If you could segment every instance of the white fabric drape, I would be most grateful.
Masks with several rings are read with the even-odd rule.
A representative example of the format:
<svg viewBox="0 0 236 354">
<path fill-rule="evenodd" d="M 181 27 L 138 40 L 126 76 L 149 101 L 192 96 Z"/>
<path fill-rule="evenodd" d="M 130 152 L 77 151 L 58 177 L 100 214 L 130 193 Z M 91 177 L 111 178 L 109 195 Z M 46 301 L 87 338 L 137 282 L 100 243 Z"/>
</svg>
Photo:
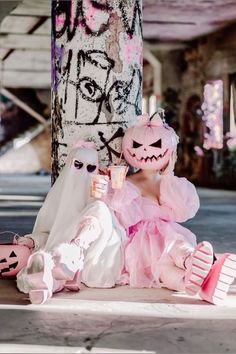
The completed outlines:
<svg viewBox="0 0 236 354">
<path fill-rule="evenodd" d="M 88 173 L 87 169 L 87 165 L 98 165 L 98 155 L 96 150 L 92 148 L 79 147 L 72 150 L 67 159 L 66 164 L 57 180 L 49 192 L 42 207 L 39 211 L 31 237 L 34 239 L 37 249 L 43 248 L 47 251 L 50 251 L 59 244 L 65 242 L 69 242 L 73 239 L 74 233 L 74 222 L 78 217 L 79 213 L 90 203 L 94 200 L 90 195 L 91 173 Z M 76 169 L 74 165 L 75 160 L 82 162 L 85 165 L 80 169 Z M 97 173 L 96 169 L 93 173 Z"/>
<path fill-rule="evenodd" d="M 78 257 L 80 257 L 80 248 L 84 254 L 84 258 L 81 273 L 81 278 L 82 282 L 91 287 L 111 287 L 118 283 L 124 266 L 123 242 L 126 237 L 125 231 L 118 222 L 116 218 L 103 201 L 93 199 L 90 195 L 91 174 L 87 169 L 87 165 L 94 165 L 98 166 L 98 155 L 96 149 L 81 147 L 72 150 L 68 157 L 66 164 L 60 175 L 52 188 L 48 194 L 43 205 L 38 214 L 32 234 L 26 236 L 33 238 L 36 246 L 35 251 L 41 250 L 52 255 L 56 252 L 59 247 L 63 250 L 63 244 L 68 244 L 76 238 L 76 244 L 78 244 Z M 17 276 L 17 285 L 19 290 L 26 293 L 30 291 L 30 286 L 27 275 L 27 267 L 19 272 Z M 84 165 L 78 170 L 74 164 L 75 159 Z M 72 255 L 68 255 L 68 247 L 64 247 L 67 253 L 66 257 L 72 257 Z M 93 173 L 98 173 L 96 169 Z M 81 246 L 86 244 L 86 247 Z"/>
</svg>

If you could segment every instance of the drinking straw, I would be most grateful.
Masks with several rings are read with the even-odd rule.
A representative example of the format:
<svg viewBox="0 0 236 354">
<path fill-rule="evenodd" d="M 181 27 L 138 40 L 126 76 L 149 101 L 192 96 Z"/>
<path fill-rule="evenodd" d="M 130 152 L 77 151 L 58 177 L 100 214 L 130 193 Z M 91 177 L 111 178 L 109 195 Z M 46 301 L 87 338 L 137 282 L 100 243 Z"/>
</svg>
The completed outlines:
<svg viewBox="0 0 236 354">
<path fill-rule="evenodd" d="M 123 154 L 123 151 L 121 151 L 118 161 L 119 162 L 114 165 L 120 165 L 121 163 L 122 158 Z"/>
</svg>

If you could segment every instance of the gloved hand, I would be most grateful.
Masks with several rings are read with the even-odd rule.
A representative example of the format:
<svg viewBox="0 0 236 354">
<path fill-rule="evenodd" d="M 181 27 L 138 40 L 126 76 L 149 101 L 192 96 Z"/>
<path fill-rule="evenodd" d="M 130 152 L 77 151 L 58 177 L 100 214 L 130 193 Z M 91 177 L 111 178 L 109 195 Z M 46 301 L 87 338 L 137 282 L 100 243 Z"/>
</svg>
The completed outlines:
<svg viewBox="0 0 236 354">
<path fill-rule="evenodd" d="M 28 247 L 29 249 L 33 249 L 35 245 L 34 242 L 34 240 L 29 236 L 31 235 L 24 235 L 26 236 L 15 237 L 13 244 L 14 242 L 14 244 Z"/>
<path fill-rule="evenodd" d="M 92 195 L 96 198 L 100 198 L 107 194 L 109 177 L 106 175 L 99 175 L 101 174 L 93 176 L 92 177 L 92 187 L 91 185 L 92 191 Z"/>
</svg>

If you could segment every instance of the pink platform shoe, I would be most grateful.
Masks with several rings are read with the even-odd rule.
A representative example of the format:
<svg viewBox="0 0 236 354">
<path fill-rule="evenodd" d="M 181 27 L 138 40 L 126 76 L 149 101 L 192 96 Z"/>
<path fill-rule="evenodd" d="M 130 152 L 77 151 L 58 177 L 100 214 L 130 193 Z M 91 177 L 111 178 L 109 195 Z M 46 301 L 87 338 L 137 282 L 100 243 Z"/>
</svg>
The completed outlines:
<svg viewBox="0 0 236 354">
<path fill-rule="evenodd" d="M 185 282 L 186 283 L 185 290 L 189 295 L 196 295 L 200 291 L 201 287 L 211 268 L 213 263 L 213 250 L 212 245 L 208 242 L 204 241 L 199 243 L 192 254 L 192 255 L 187 258 L 186 262 L 186 266 L 188 274 L 187 274 Z"/>
<path fill-rule="evenodd" d="M 54 252 L 53 257 L 54 263 L 55 265 L 52 272 L 54 278 L 58 280 L 65 280 L 67 285 L 66 287 L 69 289 L 69 286 L 74 289 L 78 288 L 78 284 L 80 284 L 79 280 L 79 275 L 80 271 L 83 267 L 83 255 L 80 249 L 77 245 L 72 243 L 68 244 L 64 243 L 59 246 Z"/>
<path fill-rule="evenodd" d="M 236 276 L 236 255 L 227 253 L 221 256 L 213 265 L 204 282 L 202 285 L 201 290 L 199 294 L 202 299 L 210 303 L 218 305 L 222 303 L 226 297 L 230 286 L 233 282 Z"/>
<path fill-rule="evenodd" d="M 50 254 L 42 252 L 36 252 L 30 256 L 27 266 L 27 277 L 30 289 L 29 293 L 29 297 L 32 304 L 43 304 L 46 300 L 52 296 L 53 290 L 53 279 L 52 275 L 53 261 Z"/>
</svg>

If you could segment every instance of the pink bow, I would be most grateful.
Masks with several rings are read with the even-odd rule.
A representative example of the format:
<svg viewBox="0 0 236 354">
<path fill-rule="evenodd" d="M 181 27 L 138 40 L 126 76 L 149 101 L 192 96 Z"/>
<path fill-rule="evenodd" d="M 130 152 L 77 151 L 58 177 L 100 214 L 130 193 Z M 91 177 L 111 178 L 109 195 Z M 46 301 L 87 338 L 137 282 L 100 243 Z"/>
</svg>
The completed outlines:
<svg viewBox="0 0 236 354">
<path fill-rule="evenodd" d="M 144 114 L 137 117 L 137 122 L 136 126 L 154 126 L 158 127 L 159 126 L 163 126 L 163 122 L 161 118 L 158 113 L 155 113 L 152 119 L 150 121 L 150 118 L 148 114 Z"/>
<path fill-rule="evenodd" d="M 85 147 L 86 148 L 95 148 L 95 143 L 92 141 L 85 141 L 81 139 L 80 139 L 76 141 L 75 141 L 73 145 L 73 148 Z"/>
</svg>

